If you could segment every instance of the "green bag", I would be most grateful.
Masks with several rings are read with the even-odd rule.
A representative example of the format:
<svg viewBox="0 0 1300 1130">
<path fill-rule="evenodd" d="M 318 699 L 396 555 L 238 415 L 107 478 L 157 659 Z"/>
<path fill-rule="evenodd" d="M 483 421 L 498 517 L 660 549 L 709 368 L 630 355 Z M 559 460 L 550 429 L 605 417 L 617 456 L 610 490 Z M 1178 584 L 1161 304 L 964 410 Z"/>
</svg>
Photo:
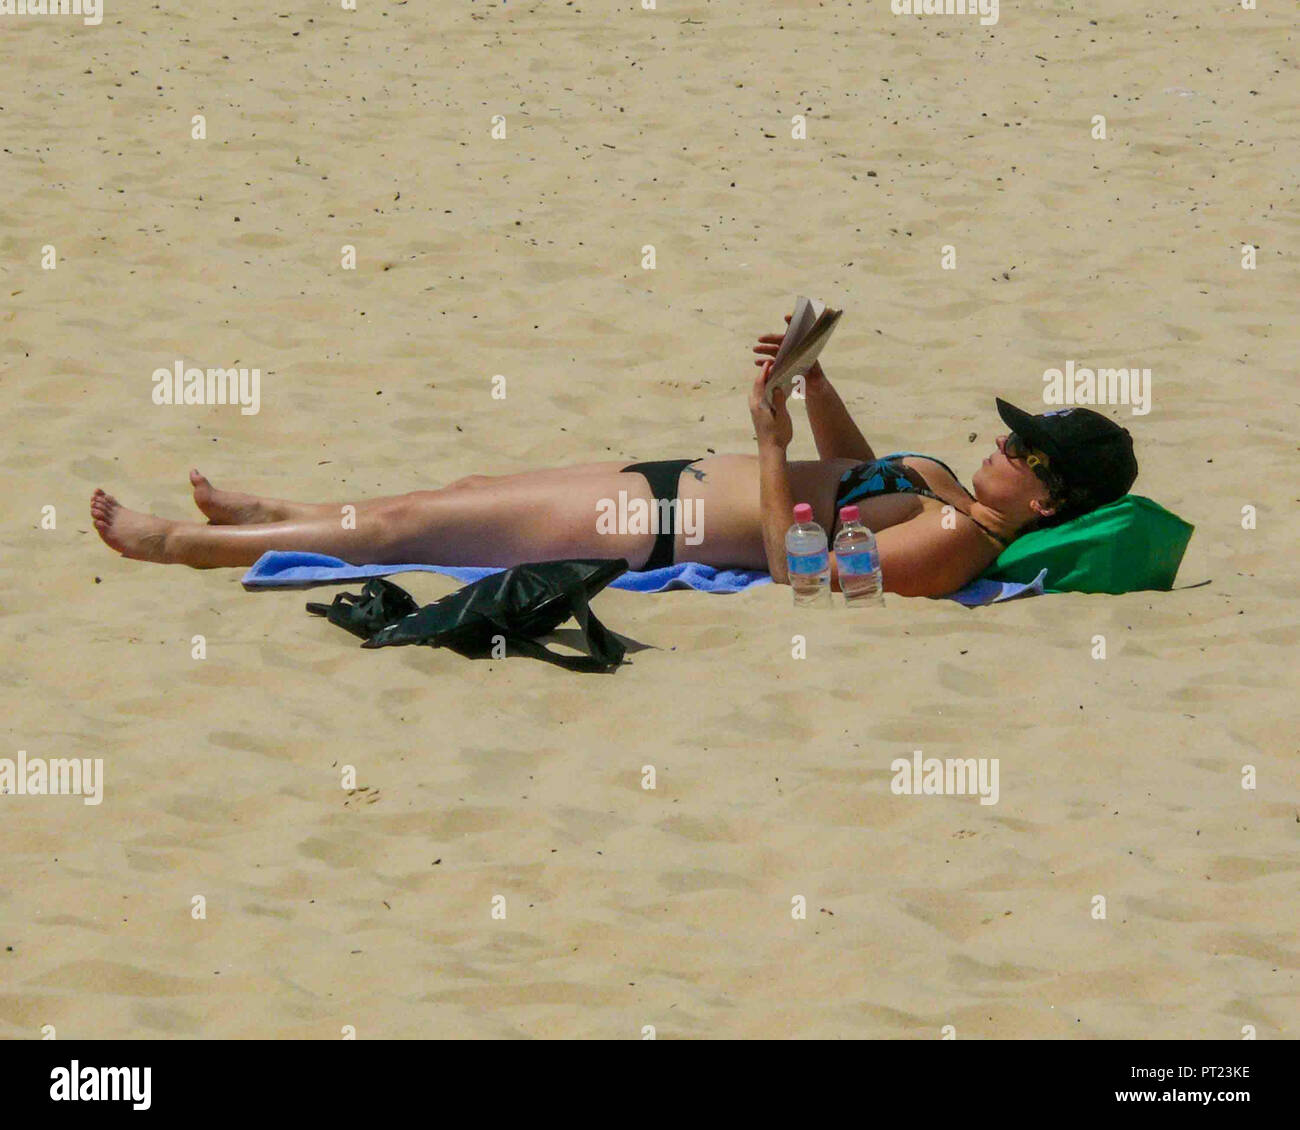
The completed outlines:
<svg viewBox="0 0 1300 1130">
<path fill-rule="evenodd" d="M 1146 497 L 1130 494 L 1062 525 L 1025 534 L 1005 549 L 980 579 L 1004 582 L 1030 583 L 1046 567 L 1045 590 L 1049 592 L 1122 593 L 1139 590 L 1170 590 L 1195 527 Z"/>
</svg>

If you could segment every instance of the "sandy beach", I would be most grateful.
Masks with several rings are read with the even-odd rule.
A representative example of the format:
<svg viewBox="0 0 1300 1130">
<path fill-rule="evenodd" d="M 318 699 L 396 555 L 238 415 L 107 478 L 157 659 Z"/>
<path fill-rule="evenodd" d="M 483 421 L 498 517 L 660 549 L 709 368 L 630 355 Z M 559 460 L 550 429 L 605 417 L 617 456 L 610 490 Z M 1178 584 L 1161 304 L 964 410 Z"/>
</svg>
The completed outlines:
<svg viewBox="0 0 1300 1130">
<path fill-rule="evenodd" d="M 893 16 L 888 3 L 491 4 L 145 8 L 105 2 L 104 19 L 0 16 L 0 157 L 8 204 L 0 216 L 0 386 L 5 391 L 0 589 L 3 757 L 103 759 L 103 798 L 0 795 L 0 1038 L 115 1038 L 461 1038 L 810 1038 L 969 1039 L 1294 1038 L 1300 997 L 1295 505 L 1297 412 L 1297 16 L 1274 5 L 1004 3 L 999 19 Z M 755 336 L 777 330 L 796 293 L 845 309 L 824 365 L 876 450 L 933 452 L 967 480 L 1000 431 L 995 395 L 1040 411 L 1043 371 L 1067 363 L 1151 368 L 1150 411 L 1106 407 L 1136 438 L 1143 493 L 1197 526 L 1174 592 L 1042 596 L 985 608 L 891 596 L 880 612 L 807 612 L 779 585 L 736 594 L 602 592 L 593 605 L 606 625 L 645 646 L 614 676 L 577 675 L 523 658 L 477 662 L 427 647 L 370 651 L 302 607 L 339 590 L 245 592 L 237 569 L 200 571 L 121 560 L 102 545 L 86 513 L 93 488 L 169 518 L 196 518 L 185 474 L 196 465 L 219 485 L 306 501 L 402 493 L 481 472 L 755 450 L 746 403 Z M 259 368 L 259 408 L 154 404 L 151 373 L 175 364 Z M 1000 759 L 1000 798 L 894 795 L 890 762 L 924 756 Z M 423 603 L 456 588 L 448 578 L 396 577 Z M 816 454 L 799 409 L 792 458 Z"/>
</svg>

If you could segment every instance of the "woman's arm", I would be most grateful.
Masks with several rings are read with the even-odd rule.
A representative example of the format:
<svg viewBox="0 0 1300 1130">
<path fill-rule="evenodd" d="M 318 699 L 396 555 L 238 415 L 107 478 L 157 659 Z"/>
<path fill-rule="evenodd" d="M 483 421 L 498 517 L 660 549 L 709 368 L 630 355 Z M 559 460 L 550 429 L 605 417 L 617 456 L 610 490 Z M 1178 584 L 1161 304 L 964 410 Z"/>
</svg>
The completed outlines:
<svg viewBox="0 0 1300 1130">
<path fill-rule="evenodd" d="M 795 503 L 790 485 L 786 453 L 783 448 L 772 446 L 765 447 L 760 440 L 759 460 L 760 472 L 760 501 L 763 541 L 769 571 L 775 583 L 785 584 L 789 583 L 785 538 L 792 521 L 792 514 Z"/>
<path fill-rule="evenodd" d="M 806 376 L 805 383 L 806 404 L 809 421 L 819 457 L 823 459 L 846 458 L 867 462 L 875 459 L 874 452 L 853 420 L 838 394 L 817 361 Z"/>
<path fill-rule="evenodd" d="M 807 412 L 818 454 L 821 459 L 846 458 L 867 462 L 875 458 L 873 451 L 850 416 L 841 399 L 831 385 L 818 360 L 804 377 Z M 753 351 L 760 355 L 754 363 L 765 367 L 768 359 L 774 358 L 784 337 L 783 333 L 778 335 L 761 335 Z M 784 318 L 788 324 L 792 318 L 788 315 Z"/>
<path fill-rule="evenodd" d="M 757 437 L 760 475 L 760 515 L 764 548 L 770 574 L 776 583 L 789 583 L 785 547 L 785 536 L 791 521 L 794 502 L 789 476 L 786 449 L 792 437 L 792 426 L 783 391 L 776 391 L 771 407 L 765 402 L 764 389 L 768 368 L 766 364 L 751 389 L 750 410 Z"/>
</svg>

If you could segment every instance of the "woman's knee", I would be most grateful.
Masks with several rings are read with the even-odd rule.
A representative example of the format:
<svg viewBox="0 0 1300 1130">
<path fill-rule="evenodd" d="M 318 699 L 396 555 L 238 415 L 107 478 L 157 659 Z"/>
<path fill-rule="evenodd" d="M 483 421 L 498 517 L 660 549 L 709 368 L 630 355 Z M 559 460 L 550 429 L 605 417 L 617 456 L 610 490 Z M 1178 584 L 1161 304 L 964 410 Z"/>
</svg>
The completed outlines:
<svg viewBox="0 0 1300 1130">
<path fill-rule="evenodd" d="M 451 490 L 471 489 L 485 486 L 492 482 L 495 476 L 479 474 L 473 474 L 457 480 L 451 483 L 444 489 Z"/>
<path fill-rule="evenodd" d="M 394 550 L 411 542 L 431 521 L 432 504 L 441 492 L 433 491 L 417 491 L 387 499 L 369 511 L 366 516 L 369 521 L 368 539 L 378 548 L 385 551 Z"/>
</svg>

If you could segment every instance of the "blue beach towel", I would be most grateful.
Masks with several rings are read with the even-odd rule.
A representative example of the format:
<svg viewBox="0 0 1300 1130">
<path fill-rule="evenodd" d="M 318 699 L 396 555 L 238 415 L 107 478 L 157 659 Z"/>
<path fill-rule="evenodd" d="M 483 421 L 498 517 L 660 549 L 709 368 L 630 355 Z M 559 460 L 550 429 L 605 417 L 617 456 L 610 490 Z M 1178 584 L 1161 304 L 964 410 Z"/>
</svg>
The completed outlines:
<svg viewBox="0 0 1300 1130">
<path fill-rule="evenodd" d="M 483 567 L 460 567 L 407 564 L 353 566 L 333 557 L 315 553 L 270 551 L 264 554 L 242 579 L 242 584 L 249 589 L 336 584 L 372 577 L 412 571 L 437 573 L 468 583 L 502 570 Z M 737 593 L 756 585 L 771 584 L 771 577 L 766 572 L 743 570 L 722 570 L 696 563 L 682 563 L 645 572 L 628 572 L 613 581 L 608 587 L 650 593 L 681 589 L 718 593 Z M 970 608 L 1043 593 L 1045 570 L 1029 583 L 976 580 L 949 597 Z"/>
</svg>

